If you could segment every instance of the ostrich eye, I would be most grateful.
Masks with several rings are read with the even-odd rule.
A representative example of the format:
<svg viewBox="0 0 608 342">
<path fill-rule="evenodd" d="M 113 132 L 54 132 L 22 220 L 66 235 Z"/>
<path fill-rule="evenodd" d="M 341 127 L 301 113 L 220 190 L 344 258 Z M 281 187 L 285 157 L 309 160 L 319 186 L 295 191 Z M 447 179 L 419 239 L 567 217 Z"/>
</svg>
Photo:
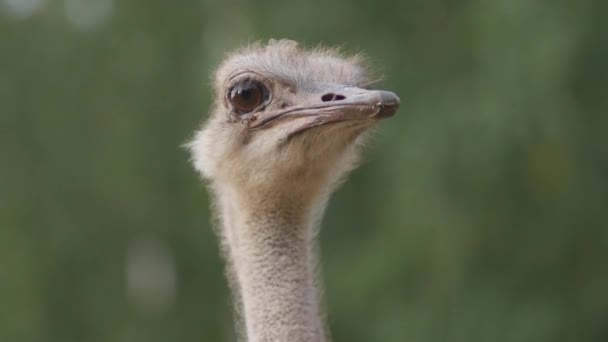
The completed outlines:
<svg viewBox="0 0 608 342">
<path fill-rule="evenodd" d="M 229 101 L 240 114 L 248 113 L 259 107 L 268 97 L 268 90 L 262 83 L 254 81 L 247 81 L 238 84 L 231 89 L 228 95 Z"/>
</svg>

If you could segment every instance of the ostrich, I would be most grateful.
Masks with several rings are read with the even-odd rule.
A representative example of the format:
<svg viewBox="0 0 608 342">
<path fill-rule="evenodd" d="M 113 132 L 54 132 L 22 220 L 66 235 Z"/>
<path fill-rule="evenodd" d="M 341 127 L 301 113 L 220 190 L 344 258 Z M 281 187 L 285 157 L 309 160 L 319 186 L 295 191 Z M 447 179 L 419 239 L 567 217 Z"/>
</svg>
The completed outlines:
<svg viewBox="0 0 608 342">
<path fill-rule="evenodd" d="M 291 40 L 271 40 L 266 44 L 255 44 L 229 55 L 217 70 L 215 76 L 215 100 L 209 118 L 188 145 L 194 166 L 206 181 L 214 199 L 214 211 L 219 222 L 219 234 L 233 296 L 245 339 L 251 342 L 319 342 L 331 339 L 320 307 L 321 296 L 317 281 L 316 237 L 320 220 L 330 195 L 341 181 L 357 164 L 358 150 L 365 133 L 382 119 L 394 115 L 399 105 L 400 99 L 392 92 L 366 89 L 370 82 L 369 75 L 360 58 L 342 56 L 337 50 L 321 49 L 304 50 Z"/>
</svg>

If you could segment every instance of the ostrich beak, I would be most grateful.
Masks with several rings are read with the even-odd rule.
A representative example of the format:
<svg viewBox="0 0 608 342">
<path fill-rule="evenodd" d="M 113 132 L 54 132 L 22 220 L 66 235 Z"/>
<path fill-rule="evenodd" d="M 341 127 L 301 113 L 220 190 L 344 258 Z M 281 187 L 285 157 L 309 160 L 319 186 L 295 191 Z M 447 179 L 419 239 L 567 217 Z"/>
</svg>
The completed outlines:
<svg viewBox="0 0 608 342">
<path fill-rule="evenodd" d="M 374 121 L 393 116 L 396 112 L 400 104 L 400 100 L 393 92 L 378 90 L 369 90 L 353 87 L 344 87 L 335 91 L 327 92 L 319 97 L 320 101 L 311 104 L 309 108 L 300 113 L 309 113 L 309 119 L 291 135 L 296 134 L 314 127 L 320 126 L 332 123 L 357 121 L 360 122 Z"/>
<path fill-rule="evenodd" d="M 270 127 L 282 122 L 300 119 L 303 123 L 293 134 L 315 127 L 331 123 L 351 121 L 362 121 L 377 120 L 394 116 L 400 104 L 400 98 L 392 92 L 381 90 L 369 90 L 356 87 L 329 85 L 321 92 L 316 92 L 296 105 L 276 111 L 263 113 L 251 123 L 250 130 L 256 130 Z"/>
<path fill-rule="evenodd" d="M 337 111 L 342 113 L 341 117 L 346 120 L 374 118 L 379 119 L 391 117 L 395 114 L 400 105 L 400 98 L 394 93 L 389 91 L 379 90 L 369 90 L 353 87 L 344 87 L 335 92 L 329 92 L 321 96 L 321 100 L 325 105 L 328 110 L 326 114 L 333 114 Z M 324 108 L 320 108 L 322 113 Z"/>
</svg>

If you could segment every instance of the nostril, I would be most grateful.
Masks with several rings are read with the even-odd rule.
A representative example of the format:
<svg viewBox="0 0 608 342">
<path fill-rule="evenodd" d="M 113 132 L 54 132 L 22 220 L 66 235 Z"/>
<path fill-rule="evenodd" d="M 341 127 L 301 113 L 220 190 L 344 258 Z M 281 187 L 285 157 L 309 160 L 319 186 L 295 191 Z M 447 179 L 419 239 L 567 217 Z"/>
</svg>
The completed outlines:
<svg viewBox="0 0 608 342">
<path fill-rule="evenodd" d="M 321 98 L 321 100 L 324 102 L 328 102 L 333 100 L 335 96 L 335 94 L 331 93 L 330 93 L 323 95 Z"/>
<path fill-rule="evenodd" d="M 338 94 L 331 93 L 327 93 L 321 97 L 321 100 L 324 102 L 337 101 L 346 99 L 345 98 L 345 96 Z"/>
</svg>

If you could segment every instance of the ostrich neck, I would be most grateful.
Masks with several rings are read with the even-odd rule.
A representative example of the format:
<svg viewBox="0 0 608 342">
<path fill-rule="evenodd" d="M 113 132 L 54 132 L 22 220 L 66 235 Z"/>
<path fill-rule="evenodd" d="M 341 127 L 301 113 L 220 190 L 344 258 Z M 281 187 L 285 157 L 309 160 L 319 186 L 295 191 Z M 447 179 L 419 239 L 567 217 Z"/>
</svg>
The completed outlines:
<svg viewBox="0 0 608 342">
<path fill-rule="evenodd" d="M 219 207 L 222 224 L 222 232 L 227 254 L 233 273 L 232 286 L 240 300 L 248 342 L 321 342 L 326 340 L 324 323 L 321 318 L 319 304 L 319 294 L 316 286 L 315 271 L 314 238 L 317 222 L 323 211 L 323 206 L 314 205 L 320 202 L 324 204 L 325 200 L 308 196 L 296 196 L 292 194 L 254 194 L 223 189 L 216 192 L 219 196 Z"/>
</svg>

